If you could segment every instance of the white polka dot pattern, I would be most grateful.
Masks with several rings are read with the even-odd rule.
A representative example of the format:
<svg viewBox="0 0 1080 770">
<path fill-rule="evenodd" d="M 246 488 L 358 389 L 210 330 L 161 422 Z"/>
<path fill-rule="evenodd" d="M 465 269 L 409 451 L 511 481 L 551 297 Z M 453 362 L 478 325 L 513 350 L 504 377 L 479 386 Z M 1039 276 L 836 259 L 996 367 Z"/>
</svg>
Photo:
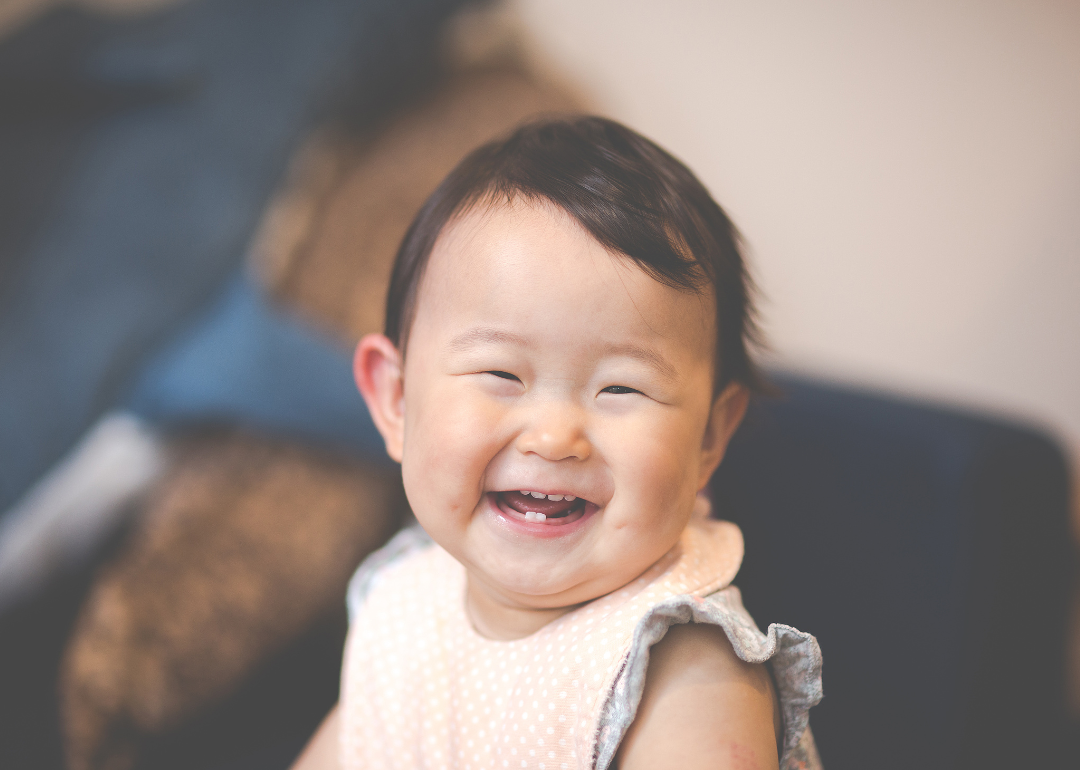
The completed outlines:
<svg viewBox="0 0 1080 770">
<path fill-rule="evenodd" d="M 735 524 L 695 519 L 673 550 L 634 582 L 552 622 L 530 637 L 509 642 L 484 639 L 470 626 L 464 610 L 465 574 L 463 567 L 435 545 L 384 565 L 373 578 L 348 635 L 342 684 L 342 761 L 344 768 L 533 768 L 544 770 L 592 767 L 600 715 L 630 646 L 635 624 L 656 603 L 675 595 L 705 596 L 729 584 L 742 559 L 742 536 Z"/>
</svg>

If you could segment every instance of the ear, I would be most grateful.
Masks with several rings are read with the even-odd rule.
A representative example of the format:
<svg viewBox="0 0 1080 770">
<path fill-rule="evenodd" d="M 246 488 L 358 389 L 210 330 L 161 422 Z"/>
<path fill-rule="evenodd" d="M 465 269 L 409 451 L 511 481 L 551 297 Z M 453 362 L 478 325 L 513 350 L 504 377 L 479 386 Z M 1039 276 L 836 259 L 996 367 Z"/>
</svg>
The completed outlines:
<svg viewBox="0 0 1080 770">
<path fill-rule="evenodd" d="M 743 385 L 732 381 L 713 402 L 708 424 L 703 438 L 700 471 L 698 484 L 700 489 L 705 487 L 723 458 L 729 441 L 743 419 L 749 400 L 749 390 Z"/>
<path fill-rule="evenodd" d="M 382 334 L 368 334 L 359 342 L 354 355 L 353 367 L 355 380 L 368 408 L 374 422 L 384 439 L 387 452 L 395 461 L 401 463 L 404 434 L 403 359 L 393 343 Z"/>
</svg>

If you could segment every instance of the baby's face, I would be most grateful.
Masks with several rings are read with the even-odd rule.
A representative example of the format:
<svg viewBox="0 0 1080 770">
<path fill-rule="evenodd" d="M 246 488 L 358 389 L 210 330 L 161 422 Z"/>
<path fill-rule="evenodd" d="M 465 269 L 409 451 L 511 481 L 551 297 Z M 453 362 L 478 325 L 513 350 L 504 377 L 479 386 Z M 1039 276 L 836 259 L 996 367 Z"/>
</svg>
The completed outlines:
<svg viewBox="0 0 1080 770">
<path fill-rule="evenodd" d="M 519 204 L 475 209 L 454 222 L 437 242 L 420 288 L 404 366 L 403 410 L 399 449 L 406 491 L 418 519 L 434 540 L 467 567 L 471 590 L 483 590 L 497 601 L 524 608 L 563 608 L 603 595 L 633 580 L 675 545 L 691 514 L 696 495 L 714 470 L 733 426 L 715 424 L 712 393 L 713 309 L 712 298 L 679 291 L 656 282 L 626 257 L 610 254 L 570 217 L 554 206 Z"/>
</svg>

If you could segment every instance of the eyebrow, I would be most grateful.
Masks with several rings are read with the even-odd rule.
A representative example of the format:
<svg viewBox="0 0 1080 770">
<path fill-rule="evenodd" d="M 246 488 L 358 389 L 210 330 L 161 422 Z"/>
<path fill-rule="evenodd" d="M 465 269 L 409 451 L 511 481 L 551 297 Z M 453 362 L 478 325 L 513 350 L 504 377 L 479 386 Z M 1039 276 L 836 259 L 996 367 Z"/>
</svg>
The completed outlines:
<svg viewBox="0 0 1080 770">
<path fill-rule="evenodd" d="M 478 344 L 508 344 L 523 347 L 529 346 L 526 338 L 513 333 L 490 327 L 477 327 L 468 330 L 454 337 L 449 343 L 449 348 L 456 352 L 462 352 Z M 677 379 L 677 370 L 664 356 L 652 349 L 632 343 L 621 343 L 607 346 L 603 351 L 603 355 L 625 356 L 639 361 L 654 369 L 662 376 L 668 379 Z"/>
<path fill-rule="evenodd" d="M 677 375 L 675 367 L 661 354 L 649 348 L 630 343 L 607 346 L 604 353 L 625 356 L 640 361 L 654 369 L 662 376 L 668 379 L 676 379 Z"/>
<path fill-rule="evenodd" d="M 525 338 L 513 333 L 489 327 L 476 327 L 454 337 L 449 343 L 449 348 L 456 352 L 464 351 L 478 344 L 510 344 L 520 346 L 527 346 Z"/>
</svg>

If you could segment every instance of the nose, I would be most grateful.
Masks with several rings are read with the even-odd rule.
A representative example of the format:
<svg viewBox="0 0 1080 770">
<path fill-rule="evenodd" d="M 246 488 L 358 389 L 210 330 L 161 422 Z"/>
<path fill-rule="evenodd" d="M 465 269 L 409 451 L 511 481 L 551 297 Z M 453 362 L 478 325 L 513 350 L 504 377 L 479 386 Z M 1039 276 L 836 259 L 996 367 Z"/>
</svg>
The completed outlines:
<svg viewBox="0 0 1080 770">
<path fill-rule="evenodd" d="M 542 404 L 538 404 L 529 412 L 526 425 L 519 435 L 515 443 L 517 449 L 524 454 L 534 454 L 550 461 L 559 461 L 569 459 L 583 460 L 588 458 L 591 453 L 591 444 L 586 434 L 583 416 L 578 408 L 567 404 L 547 402 Z"/>
</svg>

